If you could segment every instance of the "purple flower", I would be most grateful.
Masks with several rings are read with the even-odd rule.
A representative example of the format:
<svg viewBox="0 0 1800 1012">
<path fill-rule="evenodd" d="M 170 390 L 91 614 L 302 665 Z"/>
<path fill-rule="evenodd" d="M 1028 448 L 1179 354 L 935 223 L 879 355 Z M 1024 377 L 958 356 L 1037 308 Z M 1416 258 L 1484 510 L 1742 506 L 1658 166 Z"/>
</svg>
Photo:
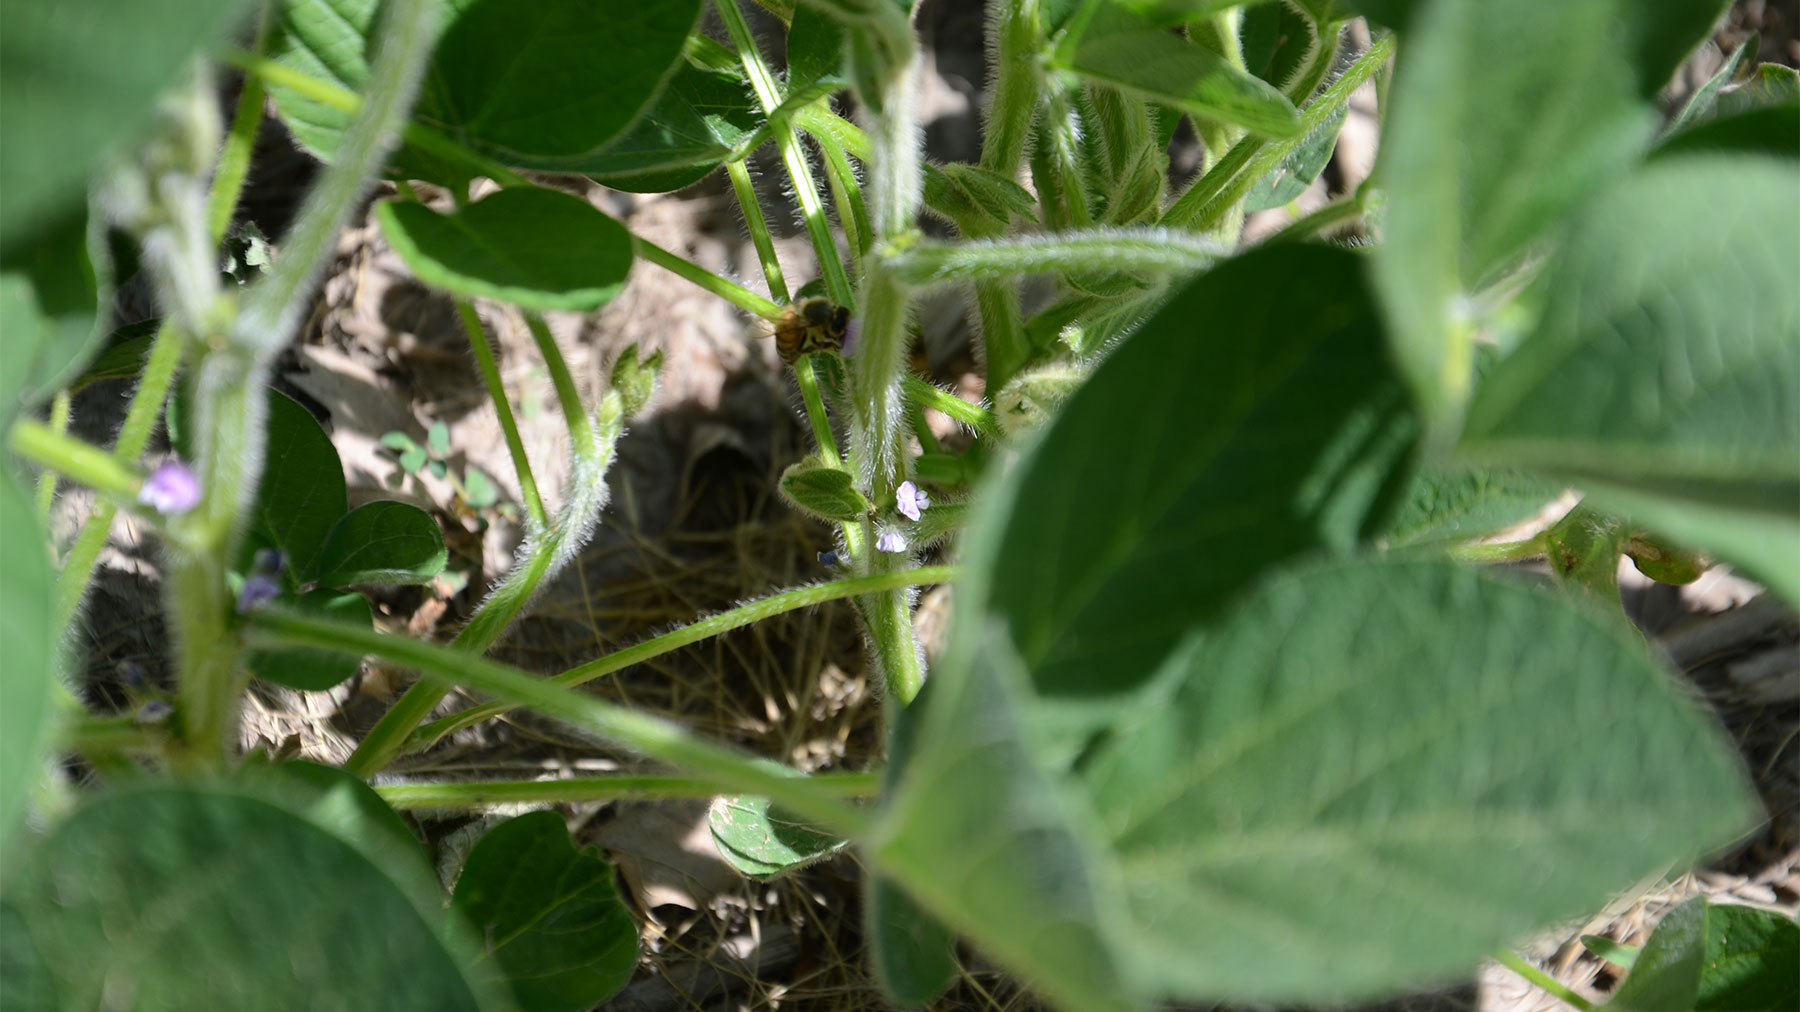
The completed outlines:
<svg viewBox="0 0 1800 1012">
<path fill-rule="evenodd" d="M 271 577 L 255 573 L 246 579 L 237 597 L 236 610 L 238 614 L 245 614 L 259 607 L 278 596 L 282 589 L 278 581 Z"/>
<path fill-rule="evenodd" d="M 200 503 L 201 489 L 194 472 L 179 461 L 171 459 L 161 464 L 144 482 L 138 494 L 138 501 L 165 515 L 177 515 L 190 511 Z"/>
<path fill-rule="evenodd" d="M 840 355 L 847 357 L 851 356 L 860 342 L 861 322 L 859 318 L 852 318 L 846 327 L 843 341 L 839 351 Z"/>
<path fill-rule="evenodd" d="M 831 550 L 817 553 L 817 558 L 821 565 L 828 569 L 835 569 L 839 567 L 841 563 L 840 556 L 836 550 Z"/>
<path fill-rule="evenodd" d="M 901 553 L 907 550 L 907 542 L 905 537 L 899 532 L 895 530 L 888 530 L 881 533 L 877 538 L 876 547 L 881 551 L 889 553 Z"/>
<path fill-rule="evenodd" d="M 931 506 L 927 493 L 920 489 L 912 481 L 906 480 L 898 487 L 896 504 L 899 512 L 915 522 L 920 520 L 922 510 Z"/>
<path fill-rule="evenodd" d="M 285 554 L 276 549 L 266 548 L 255 553 L 252 572 L 245 580 L 238 594 L 236 608 L 237 614 L 246 614 L 278 596 L 283 589 L 281 579 L 286 567 Z"/>
</svg>

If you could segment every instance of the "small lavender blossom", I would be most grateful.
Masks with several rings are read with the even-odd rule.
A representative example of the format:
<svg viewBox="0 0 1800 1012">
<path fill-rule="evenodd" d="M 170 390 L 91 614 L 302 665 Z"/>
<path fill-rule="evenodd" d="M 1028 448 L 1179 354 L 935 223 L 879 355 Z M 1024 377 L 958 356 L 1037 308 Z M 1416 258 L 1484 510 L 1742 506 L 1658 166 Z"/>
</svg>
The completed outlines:
<svg viewBox="0 0 1800 1012">
<path fill-rule="evenodd" d="M 901 553 L 907 550 L 907 542 L 905 537 L 899 532 L 895 530 L 888 530 L 881 533 L 877 538 L 876 547 L 881 551 L 889 553 Z"/>
<path fill-rule="evenodd" d="M 251 573 L 246 579 L 238 594 L 236 609 L 239 614 L 245 614 L 279 595 L 282 589 L 281 578 L 286 568 L 285 554 L 278 549 L 264 548 L 255 554 Z"/>
<path fill-rule="evenodd" d="M 239 592 L 236 604 L 237 614 L 245 614 L 260 607 L 280 594 L 281 586 L 274 578 L 259 574 L 248 576 Z"/>
<path fill-rule="evenodd" d="M 860 342 L 861 320 L 853 317 L 846 327 L 843 341 L 839 349 L 839 354 L 844 357 L 850 357 Z"/>
<path fill-rule="evenodd" d="M 898 487 L 896 504 L 899 512 L 915 522 L 920 520 L 921 512 L 930 506 L 930 501 L 927 493 L 920 489 L 912 481 L 906 480 Z"/>
<path fill-rule="evenodd" d="M 200 483 L 192 470 L 177 460 L 168 460 L 161 464 L 144 482 L 138 494 L 138 501 L 165 515 L 176 515 L 189 512 L 199 504 L 201 497 Z"/>
</svg>

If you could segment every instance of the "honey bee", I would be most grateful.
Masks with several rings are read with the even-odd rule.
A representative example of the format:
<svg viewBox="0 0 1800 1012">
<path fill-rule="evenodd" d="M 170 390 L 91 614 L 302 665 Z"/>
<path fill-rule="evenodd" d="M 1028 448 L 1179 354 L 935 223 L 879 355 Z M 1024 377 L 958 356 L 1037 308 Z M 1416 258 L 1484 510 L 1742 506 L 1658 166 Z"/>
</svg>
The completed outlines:
<svg viewBox="0 0 1800 1012">
<path fill-rule="evenodd" d="M 826 298 L 810 298 L 784 307 L 780 320 L 775 324 L 774 333 L 778 354 L 783 362 L 792 365 L 801 355 L 842 349 L 850 319 L 849 309 L 835 305 Z"/>
</svg>

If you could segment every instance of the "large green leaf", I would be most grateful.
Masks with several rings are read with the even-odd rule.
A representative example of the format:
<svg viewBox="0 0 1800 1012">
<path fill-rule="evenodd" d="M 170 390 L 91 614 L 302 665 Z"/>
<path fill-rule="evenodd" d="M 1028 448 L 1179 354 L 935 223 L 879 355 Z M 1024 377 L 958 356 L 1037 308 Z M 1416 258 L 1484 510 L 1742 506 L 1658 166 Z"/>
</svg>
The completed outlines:
<svg viewBox="0 0 1800 1012">
<path fill-rule="evenodd" d="M 530 310 L 592 311 L 609 301 L 623 286 L 632 261 L 631 237 L 624 227 L 577 196 L 535 186 L 504 189 L 450 214 L 441 214 L 419 203 L 391 201 L 378 205 L 376 214 L 390 243 L 421 280 L 458 294 L 508 301 Z"/>
<path fill-rule="evenodd" d="M 1142 685 L 1193 623 L 1207 620 L 1266 567 L 1317 548 L 1343 550 L 1382 531 L 1387 505 L 1407 487 L 1416 424 L 1400 383 L 1387 363 L 1376 312 L 1363 281 L 1363 259 L 1328 247 L 1282 246 L 1254 250 L 1192 281 L 1103 364 L 1065 406 L 1040 444 L 1000 492 L 1010 515 L 972 561 L 993 574 L 991 588 L 968 596 L 1007 626 L 1041 697 L 1069 702 L 1072 720 L 1104 719 L 1104 702 Z"/>
<path fill-rule="evenodd" d="M 24 933 L 7 931 L 5 963 L 33 962 L 48 972 L 64 1008 L 286 1010 L 301 996 L 310 1008 L 438 1012 L 498 1007 L 485 987 L 465 971 L 474 952 L 444 914 L 438 889 L 426 865 L 385 832 L 368 830 L 361 809 L 346 797 L 275 778 L 245 777 L 234 782 L 167 784 L 115 791 L 88 802 L 30 851 L 6 893 Z"/>
<path fill-rule="evenodd" d="M 52 617 L 53 579 L 49 542 L 35 516 L 32 501 L 8 469 L 0 465 L 0 537 L 4 537 L 4 566 L 0 568 L 0 642 L 5 644 L 6 658 L 0 669 L 0 789 L 0 845 L 5 843 L 43 769 L 44 753 L 52 727 L 55 648 L 61 637 Z"/>
<path fill-rule="evenodd" d="M 1709 905 L 1707 911 L 1705 964 L 1701 976 L 1694 1012 L 1785 1012 L 1800 1006 L 1800 924 L 1792 917 L 1770 910 L 1728 905 Z"/>
<path fill-rule="evenodd" d="M 1635 72 L 1618 48 L 1616 0 L 1436 0 L 1412 16 L 1396 76 L 1391 121 L 1383 139 L 1380 179 L 1392 197 L 1376 276 L 1390 317 L 1398 358 L 1427 408 L 1435 414 L 1462 400 L 1470 378 L 1468 335 L 1461 299 L 1573 204 L 1623 169 L 1654 131 L 1655 114 L 1639 96 Z"/>
<path fill-rule="evenodd" d="M 347 510 L 347 492 L 342 464 L 329 438 L 309 411 L 287 396 L 272 390 L 268 391 L 267 454 L 237 566 L 240 572 L 248 572 L 257 549 L 274 548 L 284 552 L 289 585 L 296 585 L 311 578 L 328 533 Z"/>
<path fill-rule="evenodd" d="M 4 108 L 4 159 L 0 161 L 0 239 L 7 243 L 74 209 L 103 153 L 112 146 L 131 143 L 161 92 L 176 81 L 194 53 L 228 29 L 237 3 L 232 0 L 94 0 L 74 5 L 34 0 L 6 0 L 0 7 L 0 108 Z"/>
<path fill-rule="evenodd" d="M 1692 1012 L 1695 1006 L 1706 950 L 1707 904 L 1703 897 L 1695 897 L 1666 912 L 1649 939 L 1633 960 L 1631 972 L 1606 1006 L 1623 1012 Z"/>
<path fill-rule="evenodd" d="M 1768 227 L 1770 209 L 1791 205 L 1800 187 L 1800 165 L 1790 160 L 1726 154 L 1662 158 L 1626 179 L 1581 218 L 1569 243 L 1548 268 L 1544 310 L 1536 330 L 1486 378 L 1468 415 L 1463 446 L 1483 459 L 1564 475 L 1599 492 L 1609 487 L 1650 493 L 1668 500 L 1662 516 L 1642 520 L 1669 537 L 1724 554 L 1730 546 L 1710 544 L 1718 509 L 1756 518 L 1790 547 L 1800 540 L 1800 375 L 1800 285 L 1794 284 L 1793 265 L 1800 262 L 1800 231 Z M 1793 571 L 1800 552 L 1790 548 L 1784 556 L 1729 555 L 1731 559 L 1761 572 Z M 1693 504 L 1695 515 L 1684 518 L 1680 505 Z"/>
<path fill-rule="evenodd" d="M 579 171 L 610 187 L 631 192 L 668 192 L 697 182 L 715 169 L 734 144 L 758 125 L 745 82 L 730 74 L 698 68 L 684 62 L 654 106 L 626 133 L 595 154 L 565 167 L 566 171 Z"/>
<path fill-rule="evenodd" d="M 515 998 L 523 1012 L 583 1012 L 610 996 L 628 983 L 638 959 L 638 931 L 632 916 L 616 892 L 612 867 L 590 850 L 578 849 L 560 815 L 550 810 L 517 817 L 492 829 L 471 850 L 455 886 L 454 904 L 485 937 L 488 953 L 509 980 Z"/>
<path fill-rule="evenodd" d="M 1100 7 L 1077 42 L 1056 57 L 1064 66 L 1092 80 L 1123 89 L 1210 119 L 1231 123 L 1272 137 L 1288 137 L 1300 130 L 1299 112 L 1276 87 L 1235 68 L 1222 58 L 1175 35 L 1123 7 L 1106 4 Z"/>
<path fill-rule="evenodd" d="M 1528 519 L 1562 493 L 1562 485 L 1522 472 L 1500 470 L 1492 471 L 1453 465 L 1422 468 L 1411 492 L 1398 509 L 1386 537 L 1393 546 L 1479 537 Z"/>
<path fill-rule="evenodd" d="M 1652 660 L 1632 630 L 1544 590 L 1436 561 L 1354 561 L 1292 568 L 1269 579 L 1212 629 L 1198 630 L 1158 676 L 1159 691 L 1091 756 L 1080 775 L 1116 859 L 1132 925 L 1123 945 L 1139 979 L 1166 993 L 1264 1003 L 1345 1003 L 1456 976 L 1511 937 L 1601 904 L 1612 890 L 1730 839 L 1759 816 L 1739 760 L 1716 726 Z"/>
<path fill-rule="evenodd" d="M 441 529 L 430 515 L 411 505 L 393 501 L 373 501 L 357 508 L 340 518 L 326 537 L 318 562 L 317 582 L 324 587 L 347 587 L 352 585 L 426 583 L 443 570 L 448 557 Z"/>
<path fill-rule="evenodd" d="M 959 624 L 962 657 L 973 659 L 953 672 L 935 671 L 931 690 L 913 704 L 922 707 L 913 754 L 888 801 L 866 851 L 879 868 L 899 882 L 920 905 L 1065 1009 L 1085 1012 L 1125 1012 L 1139 1006 L 1127 992 L 1114 945 L 1117 900 L 1082 827 L 1082 820 L 1031 747 L 1029 716 L 1020 710 L 1028 687 L 1018 659 L 997 627 L 970 648 L 978 634 Z M 895 948 L 888 954 L 915 955 L 924 950 Z"/>
<path fill-rule="evenodd" d="M 79 204 L 32 232 L 13 234 L 0 252 L 0 362 L 0 418 L 10 414 L 19 397 L 28 402 L 40 400 L 72 380 L 91 355 L 99 336 L 98 307 L 112 297 L 107 272 L 95 270 L 87 209 Z"/>
<path fill-rule="evenodd" d="M 462 142 L 513 165 L 570 171 L 625 132 L 654 103 L 662 86 L 677 69 L 682 47 L 699 14 L 696 0 L 640 4 L 614 0 L 440 0 L 440 37 L 414 116 Z M 368 47 L 376 27 L 380 0 L 288 0 L 270 50 L 278 62 L 357 92 L 367 83 Z M 276 86 L 271 89 L 283 117 L 300 143 L 329 160 L 350 116 Z M 400 172 L 437 180 L 459 171 L 410 149 L 396 156 Z"/>
<path fill-rule="evenodd" d="M 464 8 L 441 35 L 420 103 L 420 118 L 438 125 L 463 142 L 514 165 L 554 169 L 601 150 L 646 112 L 677 68 L 687 38 L 698 20 L 700 0 L 660 0 L 654 4 L 627 0 L 476 0 Z"/>
</svg>

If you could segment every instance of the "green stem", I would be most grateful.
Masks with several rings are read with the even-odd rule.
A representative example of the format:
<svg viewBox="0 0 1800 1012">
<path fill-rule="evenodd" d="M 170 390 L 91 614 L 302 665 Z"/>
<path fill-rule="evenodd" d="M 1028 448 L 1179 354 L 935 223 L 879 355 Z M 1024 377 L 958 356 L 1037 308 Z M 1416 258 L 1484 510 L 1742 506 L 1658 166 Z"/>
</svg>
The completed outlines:
<svg viewBox="0 0 1800 1012">
<path fill-rule="evenodd" d="M 690 776 L 654 775 L 614 775 L 545 780 L 379 784 L 373 789 L 394 808 L 402 810 L 470 809 L 501 805 L 534 804 L 559 804 L 616 800 L 658 800 L 710 798 L 719 794 L 715 784 L 708 779 Z M 872 797 L 880 791 L 880 773 L 816 773 L 805 780 L 821 792 L 844 798 Z"/>
<path fill-rule="evenodd" d="M 1229 252 L 1213 239 L 1159 227 L 1123 227 L 952 243 L 920 241 L 893 255 L 886 263 L 902 283 L 914 286 L 972 279 L 997 279 L 1025 274 L 1091 270 L 1136 271 L 1183 273 L 1201 269 Z"/>
<path fill-rule="evenodd" d="M 106 495 L 129 500 L 135 495 L 143 480 L 141 474 L 118 460 L 105 450 L 52 428 L 32 418 L 22 417 L 14 422 L 8 434 L 8 447 L 13 453 Z"/>
<path fill-rule="evenodd" d="M 1265 241 L 1271 243 L 1304 241 L 1333 231 L 1356 219 L 1362 212 L 1362 203 L 1359 194 L 1329 203 L 1291 222 Z"/>
<path fill-rule="evenodd" d="M 1376 39 L 1367 51 L 1302 111 L 1300 131 L 1294 136 L 1281 141 L 1262 143 L 1243 160 L 1243 171 L 1220 183 L 1212 196 L 1193 209 L 1191 221 L 1175 223 L 1206 229 L 1214 226 L 1264 177 L 1338 109 L 1345 105 L 1354 91 L 1385 64 L 1395 50 L 1395 36 L 1390 33 Z M 1247 139 L 1233 148 L 1233 154 L 1247 146 Z M 1169 216 L 1165 215 L 1164 223 L 1169 223 Z"/>
<path fill-rule="evenodd" d="M 208 230 L 215 243 L 222 239 L 229 227 L 248 172 L 262 118 L 266 91 L 262 77 L 246 73 L 230 127 L 222 147 L 209 195 L 207 214 Z M 259 56 L 265 53 L 278 5 L 272 1 L 262 4 L 252 52 Z"/>
<path fill-rule="evenodd" d="M 1269 141 L 1259 134 L 1249 134 L 1238 140 L 1164 213 L 1160 223 L 1189 229 L 1202 219 L 1202 212 Z M 1332 43 L 1328 44 L 1321 38 L 1310 58 L 1285 93 L 1297 106 L 1307 102 L 1335 59 L 1336 30 L 1331 28 Z M 1302 140 L 1310 130 L 1302 130 L 1295 138 Z"/>
<path fill-rule="evenodd" d="M 1040 50 L 1042 45 L 1038 0 L 992 0 L 988 9 L 994 26 L 992 65 L 997 71 L 991 100 L 984 125 L 980 166 L 1011 180 L 1017 175 L 1024 156 L 1040 92 Z"/>
<path fill-rule="evenodd" d="M 633 236 L 634 255 L 659 266 L 738 306 L 746 312 L 769 321 L 779 320 L 782 314 L 781 305 L 745 287 L 711 272 L 640 237 Z"/>
<path fill-rule="evenodd" d="M 771 295 L 775 301 L 784 304 L 790 301 L 789 291 L 758 199 L 746 165 L 741 161 L 733 161 L 725 164 L 747 227 L 758 256 L 760 265 Z"/>
<path fill-rule="evenodd" d="M 838 214 L 840 227 L 850 239 L 850 247 L 854 263 L 866 256 L 873 244 L 873 234 L 857 175 L 843 147 L 832 140 L 829 135 L 819 135 L 814 138 L 824 156 L 828 182 Z"/>
<path fill-rule="evenodd" d="M 855 302 L 852 287 L 839 257 L 835 241 L 805 154 L 791 125 L 784 125 L 774 131 L 774 138 L 790 178 L 825 281 L 827 292 L 836 305 L 854 308 Z M 761 57 L 748 24 L 735 0 L 714 1 L 765 114 L 774 114 L 782 103 L 777 83 Z"/>
<path fill-rule="evenodd" d="M 983 407 L 970 403 L 923 380 L 909 374 L 902 379 L 903 390 L 907 398 L 919 406 L 934 409 L 984 435 L 997 439 L 1005 439 L 1004 432 L 993 412 Z"/>
<path fill-rule="evenodd" d="M 606 495 L 605 477 L 622 425 L 622 405 L 616 391 L 603 399 L 597 427 L 587 417 L 560 352 L 539 316 L 527 315 L 529 327 L 550 372 L 571 436 L 571 466 L 563 503 L 552 525 L 530 529 L 521 551 L 525 556 L 495 587 L 449 648 L 475 655 L 485 652 L 499 637 L 545 581 L 572 558 L 604 504 Z M 364 778 L 373 775 L 402 753 L 406 740 L 453 687 L 427 674 L 412 685 L 370 731 L 344 765 L 346 769 Z"/>
<path fill-rule="evenodd" d="M 1490 564 L 1522 561 L 1544 557 L 1549 549 L 1544 531 L 1528 539 L 1515 542 L 1492 544 L 1466 544 L 1453 547 L 1449 550 L 1450 557 L 1461 562 Z"/>
<path fill-rule="evenodd" d="M 46 469 L 39 477 L 36 490 L 35 505 L 38 518 L 47 525 L 55 497 L 58 481 L 57 471 Z M 58 391 L 53 395 L 48 422 L 49 431 L 59 436 L 65 435 L 69 424 L 72 399 L 67 389 Z"/>
<path fill-rule="evenodd" d="M 154 336 L 140 379 L 111 455 L 123 465 L 133 465 L 142 455 L 176 374 L 186 337 L 166 318 Z M 66 628 L 77 612 L 110 531 L 118 508 L 111 501 L 100 500 L 95 503 L 71 548 L 58 575 L 55 591 L 56 628 Z"/>
<path fill-rule="evenodd" d="M 486 331 L 474 306 L 468 299 L 458 297 L 454 301 L 468 336 L 490 399 L 494 405 L 514 467 L 531 525 L 540 528 L 548 525 L 548 515 L 543 503 Z"/>
<path fill-rule="evenodd" d="M 763 795 L 805 818 L 849 836 L 866 836 L 873 817 L 844 803 L 835 791 L 821 788 L 804 777 L 783 775 L 762 759 L 696 738 L 675 724 L 543 680 L 517 668 L 495 663 L 459 650 L 429 644 L 409 638 L 270 609 L 257 614 L 248 627 L 247 637 L 254 646 L 265 648 L 300 647 L 328 650 L 349 655 L 374 655 L 395 664 L 424 672 L 443 682 L 459 684 L 508 703 L 529 707 L 547 716 L 706 779 L 722 792 Z"/>
<path fill-rule="evenodd" d="M 934 566 L 856 577 L 781 592 L 698 621 L 579 666 L 549 679 L 552 683 L 572 688 L 695 643 L 781 614 L 835 600 L 920 585 L 954 582 L 960 574 L 955 566 Z M 407 751 L 423 750 L 452 733 L 516 708 L 505 704 L 487 704 L 446 717 L 420 728 L 407 744 Z"/>
<path fill-rule="evenodd" d="M 1511 951 L 1502 949 L 1493 954 L 1496 960 L 1536 986 L 1582 1012 L 1594 1012 L 1594 1005 L 1563 984 Z"/>
<path fill-rule="evenodd" d="M 841 459 L 825 408 L 812 355 L 806 355 L 798 358 L 793 365 L 807 415 L 822 461 L 829 467 L 835 468 L 841 466 Z"/>
</svg>

